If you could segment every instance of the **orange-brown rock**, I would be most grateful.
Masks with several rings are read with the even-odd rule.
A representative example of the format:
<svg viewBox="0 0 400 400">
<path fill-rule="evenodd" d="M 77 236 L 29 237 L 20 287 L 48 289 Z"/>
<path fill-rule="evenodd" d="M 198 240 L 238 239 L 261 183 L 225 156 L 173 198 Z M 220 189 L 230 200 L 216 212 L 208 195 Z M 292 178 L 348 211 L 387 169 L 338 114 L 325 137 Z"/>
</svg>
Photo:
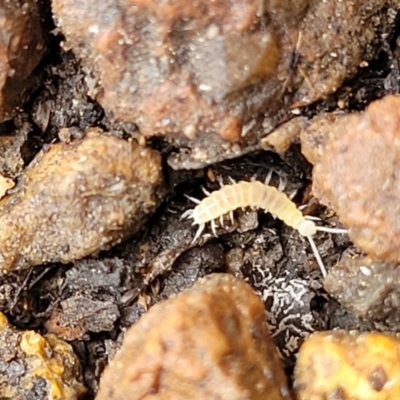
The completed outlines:
<svg viewBox="0 0 400 400">
<path fill-rule="evenodd" d="M 82 383 L 82 378 L 79 361 L 71 346 L 51 334 L 42 336 L 32 331 L 20 331 L 11 326 L 4 315 L 0 312 L 0 398 L 5 399 L 21 400 L 32 399 L 55 400 L 77 400 L 86 391 Z"/>
<path fill-rule="evenodd" d="M 299 352 L 295 374 L 295 388 L 298 400 L 324 400 L 329 399 L 352 400 L 397 400 L 400 395 L 400 340 L 392 335 L 380 333 L 365 333 L 338 331 L 326 331 L 312 334 L 304 343 Z"/>
<path fill-rule="evenodd" d="M 291 117 L 290 109 L 309 104 L 334 92 L 345 79 L 355 74 L 361 62 L 373 58 L 375 44 L 393 28 L 399 4 L 394 0 L 356 0 L 352 2 L 275 0 L 218 0 L 211 2 L 204 0 L 189 4 L 183 0 L 136 0 L 126 1 L 106 0 L 100 4 L 96 1 L 54 0 L 52 4 L 55 17 L 66 38 L 65 46 L 71 48 L 98 79 L 99 84 L 90 88 L 89 94 L 97 99 L 109 114 L 117 119 L 136 123 L 144 136 L 162 135 L 182 150 L 169 156 L 169 164 L 175 168 L 197 168 L 216 161 L 242 154 L 249 148 L 259 146 L 259 140 L 273 130 L 277 125 Z"/>
<path fill-rule="evenodd" d="M 315 164 L 313 174 L 313 190 L 316 196 L 325 203 L 330 203 L 339 216 L 342 223 L 350 229 L 349 234 L 354 243 L 369 255 L 384 261 L 400 261 L 400 176 L 397 172 L 400 168 L 400 96 L 387 96 L 381 100 L 373 102 L 364 113 L 353 114 L 343 118 L 340 123 L 342 134 L 328 141 L 319 162 Z"/>
<path fill-rule="evenodd" d="M 257 297 L 249 286 L 239 279 L 225 274 L 214 274 L 200 280 L 190 289 L 173 298 L 153 306 L 126 334 L 122 347 L 104 372 L 96 400 L 173 399 L 222 399 L 231 400 L 260 399 L 277 400 L 290 399 L 279 357 L 268 332 L 262 301 Z"/>
<path fill-rule="evenodd" d="M 8 190 L 15 186 L 15 182 L 8 178 L 7 178 L 0 174 L 0 200 L 6 194 L 7 190 Z"/>
<path fill-rule="evenodd" d="M 12 193 L 3 198 L 0 202 L 0 269 L 5 270 L 27 267 L 50 262 L 58 262 L 67 263 L 109 247 L 137 231 L 145 220 L 147 214 L 155 209 L 160 199 L 160 187 L 162 183 L 161 160 L 158 152 L 106 134 L 97 129 L 91 129 L 83 139 L 67 143 L 54 144 L 41 151 L 23 173 Z"/>
<path fill-rule="evenodd" d="M 34 0 L 9 0 L 0 2 L 0 122 L 12 118 L 15 112 L 15 108 L 24 102 L 35 87 L 35 76 L 37 67 L 43 56 L 46 50 L 46 40 L 39 10 L 40 4 Z"/>
</svg>

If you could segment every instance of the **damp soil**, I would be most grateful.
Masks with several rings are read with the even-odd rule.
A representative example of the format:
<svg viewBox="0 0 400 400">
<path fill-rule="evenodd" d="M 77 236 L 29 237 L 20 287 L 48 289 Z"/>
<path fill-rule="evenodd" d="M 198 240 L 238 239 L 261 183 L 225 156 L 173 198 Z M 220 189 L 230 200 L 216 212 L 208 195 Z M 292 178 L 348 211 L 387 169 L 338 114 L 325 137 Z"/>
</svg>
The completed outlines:
<svg viewBox="0 0 400 400">
<path fill-rule="evenodd" d="M 0 309 L 16 327 L 41 332 L 52 331 L 71 343 L 82 364 L 85 383 L 89 390 L 84 399 L 93 399 L 102 370 L 121 343 L 126 328 L 133 324 L 150 306 L 192 285 L 198 278 L 214 272 L 229 272 L 249 282 L 265 303 L 271 332 L 285 362 L 287 374 L 291 377 L 296 352 L 303 339 L 312 331 L 336 328 L 368 330 L 374 327 L 372 322 L 357 320 L 324 291 L 320 272 L 307 241 L 281 221 L 259 210 L 236 210 L 233 223 L 227 219 L 217 230 L 217 238 L 207 228 L 198 243 L 191 245 L 197 228 L 179 217 L 194 204 L 186 196 L 201 199 L 205 196 L 202 190 L 213 191 L 231 180 L 263 180 L 272 171 L 271 185 L 284 185 L 284 190 L 298 205 L 308 204 L 304 213 L 321 218 L 318 224 L 336 226 L 338 222 L 333 212 L 320 206 L 310 194 L 312 168 L 303 157 L 298 146 L 293 145 L 283 159 L 271 152 L 259 152 L 194 171 L 173 171 L 165 164 L 164 172 L 169 186 L 169 193 L 165 201 L 139 232 L 123 243 L 94 257 L 66 265 L 52 264 L 9 273 L 0 283 Z M 60 50 L 55 39 L 53 55 L 44 61 L 43 84 L 13 121 L 2 125 L 0 132 L 17 131 L 18 140 L 3 163 L 9 169 L 1 171 L 10 177 L 18 176 L 22 164 L 26 165 L 43 146 L 58 139 L 59 128 L 69 126 L 103 128 L 122 138 L 136 137 L 136 127 L 132 124 L 113 125 L 98 104 L 87 99 L 85 74 L 71 53 Z M 347 111 L 361 110 L 371 101 L 386 94 L 399 92 L 400 78 L 395 38 L 384 46 L 373 61 L 334 95 L 301 111 L 307 117 L 341 108 Z M 346 236 L 320 233 L 314 238 L 328 270 L 347 253 L 356 251 Z M 160 151 L 165 159 L 175 149 L 154 138 L 148 145 Z"/>
</svg>

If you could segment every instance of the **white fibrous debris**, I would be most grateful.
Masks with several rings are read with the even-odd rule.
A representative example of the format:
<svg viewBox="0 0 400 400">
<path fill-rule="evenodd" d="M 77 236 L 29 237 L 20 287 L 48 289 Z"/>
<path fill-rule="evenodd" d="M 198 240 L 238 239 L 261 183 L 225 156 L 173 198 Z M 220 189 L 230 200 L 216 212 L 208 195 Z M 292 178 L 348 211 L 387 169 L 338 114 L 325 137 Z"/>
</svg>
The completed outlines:
<svg viewBox="0 0 400 400">
<path fill-rule="evenodd" d="M 310 308 L 310 301 L 315 295 L 314 291 L 310 288 L 307 281 L 299 278 L 290 278 L 290 274 L 286 271 L 279 277 L 274 277 L 269 268 L 260 267 L 257 268 L 257 273 L 252 278 L 252 285 L 254 289 L 260 296 L 266 306 L 266 313 L 271 334 L 277 344 L 282 357 L 287 358 L 294 356 L 297 352 L 304 338 L 308 337 L 315 330 L 313 326 L 316 322 Z"/>
</svg>

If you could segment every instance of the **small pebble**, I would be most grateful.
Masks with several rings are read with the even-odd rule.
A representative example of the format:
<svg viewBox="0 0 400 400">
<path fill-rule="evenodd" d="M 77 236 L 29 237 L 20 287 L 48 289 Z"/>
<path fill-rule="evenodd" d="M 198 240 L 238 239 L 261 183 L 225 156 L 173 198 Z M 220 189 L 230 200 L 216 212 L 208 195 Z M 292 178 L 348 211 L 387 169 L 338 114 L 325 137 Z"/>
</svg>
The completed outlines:
<svg viewBox="0 0 400 400">
<path fill-rule="evenodd" d="M 52 400 L 77 400 L 86 390 L 82 383 L 80 363 L 71 346 L 53 334 L 41 335 L 32 331 L 20 331 L 10 325 L 4 315 L 0 312 L 0 395 L 1 399 L 25 400 L 29 399 Z"/>
<path fill-rule="evenodd" d="M 68 263 L 108 248 L 136 232 L 146 220 L 146 216 L 155 210 L 162 196 L 162 181 L 161 158 L 158 152 L 106 134 L 97 129 L 89 129 L 84 138 L 73 142 L 52 144 L 40 152 L 22 174 L 12 194 L 5 196 L 0 202 L 0 270 L 10 270 L 52 262 Z"/>
<path fill-rule="evenodd" d="M 306 340 L 300 350 L 296 366 L 294 387 L 297 395 L 296 400 L 367 400 L 396 400 L 400 398 L 400 341 L 396 336 L 382 333 L 367 333 L 339 331 L 316 332 Z"/>
<path fill-rule="evenodd" d="M 321 148 L 321 156 L 316 158 L 313 173 L 313 192 L 320 201 L 332 207 L 337 213 L 341 221 L 349 230 L 349 236 L 356 245 L 370 256 L 383 261 L 400 262 L 400 176 L 398 172 L 400 168 L 400 96 L 391 95 L 370 104 L 365 112 L 357 113 L 341 117 L 339 123 L 340 131 L 328 138 Z"/>
<path fill-rule="evenodd" d="M 127 331 L 122 347 L 103 374 L 96 400 L 149 399 L 194 399 L 248 400 L 263 399 L 276 400 L 291 399 L 279 357 L 268 331 L 263 303 L 247 284 L 239 279 L 227 274 L 213 274 L 199 280 L 194 286 L 175 297 L 156 304 L 134 325 Z"/>
</svg>

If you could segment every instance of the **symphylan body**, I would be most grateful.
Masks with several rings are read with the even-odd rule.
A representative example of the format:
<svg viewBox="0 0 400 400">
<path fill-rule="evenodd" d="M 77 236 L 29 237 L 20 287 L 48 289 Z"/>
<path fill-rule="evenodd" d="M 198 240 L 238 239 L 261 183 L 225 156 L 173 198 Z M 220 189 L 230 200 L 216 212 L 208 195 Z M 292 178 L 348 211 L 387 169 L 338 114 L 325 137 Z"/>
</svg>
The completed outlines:
<svg viewBox="0 0 400 400">
<path fill-rule="evenodd" d="M 199 203 L 193 210 L 191 216 L 196 224 L 201 226 L 218 218 L 222 215 L 226 214 L 238 208 L 253 207 L 257 207 L 262 209 L 275 215 L 289 226 L 299 231 L 302 236 L 313 236 L 317 230 L 316 226 L 312 221 L 306 220 L 296 206 L 288 197 L 285 193 L 278 191 L 275 187 L 264 184 L 258 181 L 249 182 L 241 181 L 235 184 L 223 186 L 221 189 L 213 192 Z"/>
<path fill-rule="evenodd" d="M 347 230 L 343 229 L 324 227 L 317 226 L 314 222 L 306 219 L 301 212 L 286 194 L 274 187 L 262 182 L 256 181 L 249 182 L 245 181 L 241 181 L 230 185 L 223 186 L 218 190 L 211 193 L 206 192 L 207 196 L 202 201 L 189 197 L 193 201 L 198 204 L 193 210 L 187 210 L 181 217 L 193 218 L 193 224 L 199 226 L 192 243 L 198 239 L 203 231 L 206 223 L 210 222 L 213 233 L 217 237 L 215 221 L 218 217 L 223 226 L 223 215 L 229 213 L 233 221 L 233 211 L 238 208 L 253 207 L 261 208 L 279 218 L 289 226 L 295 229 L 303 236 L 307 238 L 310 243 L 316 259 L 324 277 L 327 273 L 312 237 L 318 231 L 322 231 L 334 233 L 347 233 Z M 269 174 L 268 181 L 271 174 Z"/>
</svg>

